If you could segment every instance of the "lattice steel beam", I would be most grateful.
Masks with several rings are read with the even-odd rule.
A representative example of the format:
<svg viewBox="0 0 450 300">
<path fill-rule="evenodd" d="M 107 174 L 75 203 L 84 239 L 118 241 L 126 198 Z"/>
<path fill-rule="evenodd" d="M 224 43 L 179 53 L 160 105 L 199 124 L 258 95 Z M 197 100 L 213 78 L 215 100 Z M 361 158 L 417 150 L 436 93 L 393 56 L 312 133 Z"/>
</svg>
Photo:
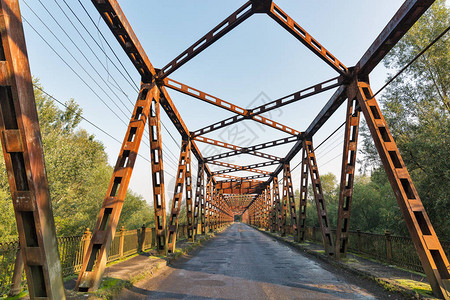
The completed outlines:
<svg viewBox="0 0 450 300">
<path fill-rule="evenodd" d="M 291 225 L 293 229 L 293 233 L 294 237 L 298 236 L 298 224 L 297 219 L 298 221 L 296 210 L 292 180 L 290 168 L 289 163 L 285 163 L 284 165 L 283 180 L 283 203 L 287 203 L 285 204 L 289 206 L 290 217 L 291 219 Z"/>
<path fill-rule="evenodd" d="M 152 118 L 150 112 L 153 103 L 158 103 L 159 99 L 159 92 L 157 87 L 153 84 L 143 84 L 137 100 L 135 106 L 114 170 L 103 204 L 98 216 L 88 248 L 85 254 L 79 276 L 77 280 L 75 289 L 84 292 L 96 290 L 98 287 L 106 265 L 107 257 L 117 226 L 137 155 L 147 121 L 150 114 L 150 123 Z M 162 176 L 159 184 L 164 184 Z M 162 175 L 162 158 L 160 164 Z"/>
<path fill-rule="evenodd" d="M 188 239 L 189 241 L 193 241 L 193 233 L 194 229 L 193 222 L 193 212 L 192 189 L 192 181 L 191 158 L 191 151 L 187 152 L 186 162 L 185 183 L 185 187 L 186 209 L 187 231 Z M 191 142 L 189 148 L 190 151 L 191 146 Z"/>
<path fill-rule="evenodd" d="M 219 158 L 223 158 L 245 153 L 256 156 L 268 159 L 278 161 L 282 159 L 276 156 L 263 153 L 255 150 L 263 149 L 281 144 L 284 140 L 291 141 L 297 140 L 299 138 L 294 136 L 294 137 L 287 138 L 249 147 L 242 147 L 223 142 L 208 138 L 202 137 L 195 137 L 194 140 L 209 144 L 220 147 L 228 149 L 233 149 L 233 151 L 220 154 L 209 157 L 204 158 L 204 161 L 209 163 L 211 160 L 215 160 Z"/>
<path fill-rule="evenodd" d="M 224 180 L 221 182 L 239 182 L 245 180 L 245 181 L 261 178 L 271 176 L 267 174 L 262 174 L 258 175 L 248 176 L 244 177 L 234 176 L 223 174 L 219 174 L 215 176 L 219 177 L 228 178 L 228 180 Z M 264 181 L 260 181 L 261 183 Z"/>
<path fill-rule="evenodd" d="M 169 222 L 167 225 L 167 249 L 169 253 L 174 253 L 175 249 L 178 229 L 178 220 L 182 201 L 183 197 L 183 188 L 185 183 L 187 163 L 188 161 L 188 156 L 190 152 L 190 144 L 189 140 L 183 140 L 181 145 L 179 161 L 174 189 L 171 212 L 170 210 Z"/>
<path fill-rule="evenodd" d="M 378 152 L 399 206 L 426 275 L 434 294 L 439 297 L 450 299 L 450 264 L 429 219 L 405 165 L 398 149 L 376 100 L 374 97 L 369 84 L 364 82 L 357 82 L 358 92 L 356 96 L 363 113 Z"/>
<path fill-rule="evenodd" d="M 291 18 L 279 7 L 274 3 L 272 3 L 270 10 L 267 14 L 278 23 L 295 37 L 301 42 L 315 54 L 329 65 L 336 71 L 342 75 L 348 75 L 348 68 L 334 56 L 326 49 L 305 30 Z"/>
<path fill-rule="evenodd" d="M 339 86 L 344 83 L 343 77 L 336 77 L 315 85 L 314 85 L 278 99 L 264 104 L 252 109 L 247 109 L 249 115 L 254 117 L 258 115 L 281 107 L 307 98 Z M 211 132 L 225 127 L 239 122 L 248 119 L 241 115 L 239 116 L 234 116 L 205 127 L 195 131 L 191 133 L 193 137 L 206 134 Z"/>
<path fill-rule="evenodd" d="M 346 256 L 348 245 L 348 236 L 350 225 L 350 218 L 353 190 L 353 186 L 356 168 L 356 160 L 358 136 L 359 131 L 360 111 L 356 97 L 357 88 L 355 82 L 348 88 L 349 92 L 347 104 L 346 121 L 344 135 L 343 152 L 341 174 L 340 189 L 338 207 L 338 216 L 336 232 L 336 240 L 335 244 L 336 250 L 336 258 L 339 259 Z"/>
<path fill-rule="evenodd" d="M 248 147 L 243 147 L 239 149 L 228 152 L 223 153 L 205 158 L 206 162 L 222 158 L 229 157 L 245 153 L 255 155 L 261 157 L 273 160 L 281 161 L 282 159 L 278 157 L 258 152 L 257 150 L 268 148 L 276 146 L 282 145 L 300 140 L 302 138 L 299 136 L 291 136 L 293 137 L 284 138 L 273 141 L 267 142 L 252 146 Z"/>
<path fill-rule="evenodd" d="M 156 71 L 152 65 L 141 45 L 128 21 L 116 0 L 92 0 L 92 2 L 111 31 L 143 79 L 144 82 L 150 82 L 156 75 Z"/>
<path fill-rule="evenodd" d="M 274 165 L 280 163 L 277 161 L 271 161 L 244 166 L 240 166 L 223 162 L 217 161 L 210 161 L 207 163 L 224 167 L 228 167 L 231 169 L 220 170 L 212 173 L 217 174 L 221 174 L 238 171 L 243 171 L 247 170 L 247 171 L 260 173 L 263 172 L 266 174 L 272 173 L 271 172 L 255 169 L 261 167 Z"/>
<path fill-rule="evenodd" d="M 204 200 L 203 201 L 205 191 L 204 186 L 204 166 L 206 166 L 202 163 L 199 163 L 198 168 L 197 181 L 195 197 L 194 206 L 194 210 L 193 208 L 194 214 L 193 222 L 194 226 L 194 240 L 196 236 L 198 228 L 198 222 L 201 217 L 200 214 L 201 204 Z"/>
<path fill-rule="evenodd" d="M 298 228 L 298 232 L 297 241 L 301 242 L 305 240 L 306 220 L 307 196 L 308 196 L 307 192 L 308 186 L 308 162 L 307 153 L 305 149 L 303 149 L 302 154 L 301 169 L 300 188 L 299 211 Z"/>
<path fill-rule="evenodd" d="M 409 30 L 426 10 L 430 7 L 434 0 L 407 0 L 400 8 L 361 58 L 355 67 L 355 71 L 359 78 L 366 78 L 369 74 L 382 60 L 385 56 Z"/>
<path fill-rule="evenodd" d="M 319 173 L 318 170 L 317 160 L 316 159 L 313 146 L 311 140 L 305 140 L 303 146 L 306 151 L 308 163 L 308 168 L 310 172 L 311 182 L 312 187 L 314 194 L 319 224 L 320 224 L 324 247 L 326 253 L 331 256 L 334 256 L 334 245 L 332 237 L 331 229 L 331 225 L 329 221 L 328 215 Z"/>
<path fill-rule="evenodd" d="M 28 58 L 18 0 L 0 0 L 0 32 L 1 36 L 0 53 L 0 136 L 10 190 L 16 221 L 21 254 L 25 270 L 29 294 L 32 299 L 65 299 L 61 265 L 58 252 L 56 232 L 46 172 L 39 124 Z"/>
<path fill-rule="evenodd" d="M 214 96 L 184 84 L 168 78 L 163 79 L 160 83 L 167 87 L 205 102 L 237 114 L 241 116 L 245 119 L 253 120 L 264 125 L 268 126 L 286 133 L 293 135 L 300 135 L 301 132 L 280 123 L 264 117 L 260 116 L 256 114 L 252 114 L 246 109 Z"/>
<path fill-rule="evenodd" d="M 243 22 L 253 14 L 251 1 L 248 1 L 236 11 L 201 38 L 164 67 L 160 71 L 158 77 L 162 79 L 166 78 L 169 75 L 208 47 L 227 33 Z"/>
</svg>

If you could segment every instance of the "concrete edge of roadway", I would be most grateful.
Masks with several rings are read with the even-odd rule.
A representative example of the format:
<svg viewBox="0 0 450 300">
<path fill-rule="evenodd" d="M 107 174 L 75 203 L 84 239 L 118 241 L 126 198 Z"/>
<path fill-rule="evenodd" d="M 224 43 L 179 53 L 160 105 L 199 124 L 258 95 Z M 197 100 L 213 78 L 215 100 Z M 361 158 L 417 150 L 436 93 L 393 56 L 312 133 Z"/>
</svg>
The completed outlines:
<svg viewBox="0 0 450 300">
<path fill-rule="evenodd" d="M 333 266 L 341 268 L 353 274 L 370 280 L 376 283 L 380 286 L 389 291 L 399 293 L 403 296 L 412 299 L 438 299 L 431 296 L 427 296 L 420 294 L 412 288 L 408 288 L 402 285 L 396 284 L 395 281 L 380 277 L 375 275 L 367 270 L 363 270 L 355 268 L 349 265 L 339 261 L 337 261 L 325 255 L 324 253 L 312 250 L 304 246 L 307 242 L 298 243 L 286 237 L 282 237 L 277 234 L 269 232 L 254 226 L 250 226 L 253 228 L 264 234 L 265 234 L 279 241 L 296 249 L 306 253 L 313 256 L 326 263 Z"/>
<path fill-rule="evenodd" d="M 207 241 L 215 237 L 215 234 L 219 233 L 226 229 L 231 224 L 227 224 L 217 230 L 213 233 L 209 233 L 204 236 L 199 235 L 195 242 L 185 243 L 178 243 L 181 247 L 176 249 L 175 253 L 157 257 L 149 255 L 135 255 L 106 267 L 100 288 L 96 292 L 81 293 L 73 291 L 75 279 L 65 282 L 66 294 L 67 299 L 79 300 L 80 299 L 86 300 L 101 299 L 111 299 L 120 293 L 124 288 L 132 288 L 133 285 L 145 279 L 155 277 L 169 265 L 184 255 L 188 255 Z"/>
</svg>

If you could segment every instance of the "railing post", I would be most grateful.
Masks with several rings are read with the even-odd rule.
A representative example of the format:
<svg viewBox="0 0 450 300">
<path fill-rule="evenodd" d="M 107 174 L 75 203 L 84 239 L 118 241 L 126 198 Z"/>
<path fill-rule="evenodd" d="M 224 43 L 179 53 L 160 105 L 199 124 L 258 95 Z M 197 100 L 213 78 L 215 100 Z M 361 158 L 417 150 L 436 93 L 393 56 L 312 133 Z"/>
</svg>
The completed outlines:
<svg viewBox="0 0 450 300">
<path fill-rule="evenodd" d="M 24 265 L 23 258 L 19 246 L 16 253 L 16 258 L 14 267 L 14 271 L 12 279 L 12 286 L 10 292 L 9 291 L 9 296 L 14 296 L 19 294 L 21 290 L 22 275 L 24 267 Z"/>
<path fill-rule="evenodd" d="M 358 253 L 362 253 L 361 238 L 361 232 L 358 228 L 357 231 L 357 241 Z"/>
<path fill-rule="evenodd" d="M 121 258 L 123 257 L 124 241 L 124 232 L 125 234 L 124 226 L 122 226 L 120 230 L 119 237 L 119 257 Z"/>
<path fill-rule="evenodd" d="M 85 256 L 88 249 L 91 238 L 91 233 L 89 228 L 86 228 L 86 230 L 83 236 L 83 240 L 82 238 L 84 244 L 83 247 L 83 257 Z"/>
<path fill-rule="evenodd" d="M 143 252 L 145 248 L 146 229 L 146 228 L 145 224 L 141 227 L 141 231 L 140 236 L 138 240 L 138 253 Z"/>
<path fill-rule="evenodd" d="M 157 246 L 156 245 L 156 228 L 154 227 L 152 228 L 151 229 L 151 247 Z"/>
<path fill-rule="evenodd" d="M 391 235 L 389 230 L 387 230 L 385 231 L 386 247 L 386 257 L 389 262 L 392 260 L 392 250 Z"/>
</svg>

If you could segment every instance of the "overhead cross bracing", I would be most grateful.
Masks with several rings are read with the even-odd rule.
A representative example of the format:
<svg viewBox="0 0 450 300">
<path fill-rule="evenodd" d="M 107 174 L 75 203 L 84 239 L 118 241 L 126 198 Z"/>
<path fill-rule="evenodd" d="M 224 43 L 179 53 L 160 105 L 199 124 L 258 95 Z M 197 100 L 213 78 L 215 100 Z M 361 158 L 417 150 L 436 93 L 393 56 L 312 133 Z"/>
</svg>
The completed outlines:
<svg viewBox="0 0 450 300">
<path fill-rule="evenodd" d="M 148 123 L 150 140 L 152 183 L 154 201 L 157 249 L 161 253 L 174 252 L 181 204 L 184 194 L 186 199 L 189 239 L 194 240 L 199 223 L 203 231 L 207 228 L 213 230 L 222 224 L 233 221 L 235 215 L 242 215 L 246 222 L 286 234 L 287 226 L 291 226 L 297 240 L 303 239 L 308 176 L 310 180 L 326 253 L 338 259 L 346 255 L 350 217 L 360 114 L 365 118 L 426 273 L 435 294 L 448 298 L 449 264 L 421 202 L 369 84 L 369 75 L 372 70 L 434 1 L 407 0 L 355 66 L 347 66 L 276 4 L 270 0 L 250 0 L 161 69 L 155 69 L 116 0 L 92 0 L 95 7 L 141 76 L 142 81 L 126 134 L 102 208 L 76 284 L 79 291 L 91 291 L 97 289 L 106 263 L 106 257 L 115 233 L 125 195 L 145 128 Z M 266 14 L 306 47 L 324 63 L 337 73 L 333 78 L 301 89 L 297 92 L 259 106 L 246 108 L 238 105 L 231 99 L 223 99 L 209 93 L 206 87 L 193 87 L 169 78 L 171 74 L 254 14 Z M 332 234 L 322 188 L 313 140 L 315 134 L 346 100 L 347 104 L 339 206 L 338 226 L 335 239 Z M 333 89 L 334 94 L 307 128 L 295 128 L 273 120 L 262 114 L 324 92 Z M 213 105 L 235 115 L 199 129 L 191 128 L 184 122 L 169 93 L 169 89 L 189 96 L 199 101 Z M 170 200 L 171 208 L 167 216 L 164 182 L 164 145 L 161 139 L 161 111 L 166 113 L 181 136 L 179 160 L 173 196 Z M 239 145 L 206 137 L 207 133 L 235 124 L 242 121 L 251 121 L 282 133 L 287 137 L 254 145 Z M 290 162 L 301 152 L 301 184 L 300 207 L 295 206 Z M 15 148 L 18 135 L 26 137 L 27 132 L 9 132 L 7 127 L 2 137 L 6 158 L 13 149 L 28 153 L 28 148 Z M 239 155 L 250 155 L 262 160 L 256 163 L 240 165 L 223 159 Z M 228 151 L 210 156 L 203 155 L 196 142 L 205 143 Z M 267 149 L 289 144 L 294 143 L 286 156 L 272 155 Z M 4 7 L 17 6 L 16 0 L 2 0 L 3 19 L 12 13 Z M 45 279 L 45 288 L 38 292 L 48 291 L 49 297 L 54 297 L 49 286 L 60 284 Z M 198 168 L 191 171 L 191 152 L 198 162 Z M 48 261 L 43 260 L 42 278 L 48 278 L 46 269 Z M 25 234 L 19 232 L 23 249 L 27 249 Z M 4 53 L 11 53 L 11 45 L 3 42 Z M 15 205 L 16 213 L 24 211 L 24 206 Z M 192 171 L 197 173 L 197 182 L 192 184 Z M 49 245 L 39 245 L 39 250 L 44 253 Z M 36 212 L 45 211 L 46 207 L 37 207 Z M 28 275 L 29 285 L 33 283 L 33 277 Z M 15 165 L 7 165 L 8 170 L 14 170 Z M 238 175 L 244 171 L 253 175 Z M 11 56 L 4 59 L 10 64 Z M 13 72 L 30 72 L 12 69 Z"/>
</svg>

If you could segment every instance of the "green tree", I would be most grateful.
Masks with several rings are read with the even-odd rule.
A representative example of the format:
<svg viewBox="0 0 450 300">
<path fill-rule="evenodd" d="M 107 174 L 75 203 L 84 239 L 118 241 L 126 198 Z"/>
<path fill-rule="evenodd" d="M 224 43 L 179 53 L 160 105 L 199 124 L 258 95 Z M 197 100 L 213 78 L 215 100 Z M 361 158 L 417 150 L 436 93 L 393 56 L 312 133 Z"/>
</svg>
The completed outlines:
<svg viewBox="0 0 450 300">
<path fill-rule="evenodd" d="M 450 180 L 450 162 L 449 158 L 450 124 L 449 112 L 450 108 L 449 95 L 450 44 L 446 35 L 432 47 L 394 81 L 387 87 L 380 99 L 384 115 L 405 162 L 436 231 L 441 238 L 448 238 L 450 230 L 450 219 L 447 214 L 450 209 L 450 192 L 448 188 Z M 444 0 L 438 0 L 431 7 L 388 54 L 384 61 L 385 66 L 394 71 L 398 70 L 409 62 L 438 35 L 445 30 L 450 22 L 450 14 Z M 363 149 L 365 163 L 363 167 L 379 168 L 380 164 L 374 147 L 369 138 L 364 141 Z M 367 138 L 370 134 L 365 130 L 364 134 Z"/>
</svg>

